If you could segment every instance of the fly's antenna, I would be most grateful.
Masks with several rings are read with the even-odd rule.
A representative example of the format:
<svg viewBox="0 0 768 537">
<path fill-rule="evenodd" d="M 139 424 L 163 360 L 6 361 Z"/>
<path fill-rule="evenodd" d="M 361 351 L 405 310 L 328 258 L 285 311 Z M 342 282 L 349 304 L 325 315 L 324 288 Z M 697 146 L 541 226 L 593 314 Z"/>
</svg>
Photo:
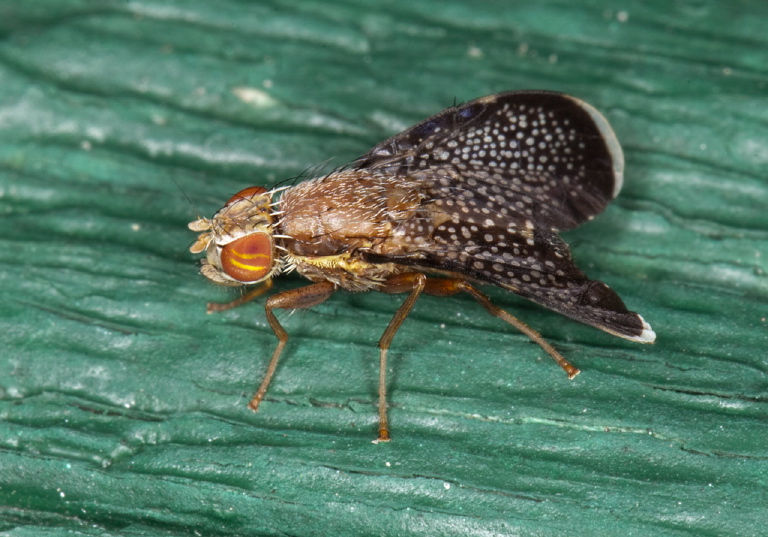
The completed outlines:
<svg viewBox="0 0 768 537">
<path fill-rule="evenodd" d="M 175 178 L 171 177 L 170 179 L 176 186 L 193 209 L 195 212 L 195 214 L 198 219 L 202 218 L 198 209 L 196 205 L 192 202 L 190 197 L 188 196 L 186 192 L 180 185 Z"/>
</svg>

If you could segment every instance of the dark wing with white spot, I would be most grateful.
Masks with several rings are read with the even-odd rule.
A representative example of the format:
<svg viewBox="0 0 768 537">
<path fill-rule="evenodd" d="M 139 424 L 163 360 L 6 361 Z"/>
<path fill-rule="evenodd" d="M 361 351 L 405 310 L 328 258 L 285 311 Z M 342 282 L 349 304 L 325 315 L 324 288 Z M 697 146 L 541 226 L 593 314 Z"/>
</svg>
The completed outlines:
<svg viewBox="0 0 768 537">
<path fill-rule="evenodd" d="M 502 216 L 521 222 L 532 219 L 539 225 L 558 230 L 570 229 L 598 214 L 620 191 L 623 174 L 623 154 L 614 134 L 606 119 L 590 105 L 564 94 L 539 91 L 505 92 L 482 98 L 448 109 L 377 145 L 352 165 L 355 169 L 369 169 L 397 176 L 420 176 L 423 170 L 441 171 L 428 176 L 438 182 L 433 185 L 437 196 L 475 199 L 479 203 L 491 198 L 495 205 L 507 207 L 508 213 Z"/>
<path fill-rule="evenodd" d="M 396 180 L 399 189 L 420 193 L 424 200 L 419 210 L 408 217 L 394 221 L 391 236 L 362 255 L 372 263 L 392 262 L 417 268 L 459 274 L 503 287 L 546 307 L 619 336 L 643 342 L 653 341 L 656 336 L 640 315 L 628 310 L 618 295 L 602 282 L 590 280 L 573 262 L 568 247 L 555 232 L 571 228 L 601 212 L 621 187 L 623 159 L 620 147 L 606 120 L 592 106 L 562 94 L 543 92 L 515 92 L 486 97 L 447 110 L 378 145 L 353 165 Z"/>
<path fill-rule="evenodd" d="M 476 226 L 473 218 L 453 220 L 434 226 L 431 219 L 436 213 L 433 208 L 427 208 L 427 212 L 413 219 L 401 222 L 395 232 L 396 239 L 387 242 L 374 250 L 383 254 L 364 254 L 363 258 L 372 263 L 392 262 L 423 270 L 464 276 L 476 281 L 491 283 L 574 319 L 621 337 L 642 342 L 655 341 L 655 333 L 639 314 L 629 311 L 617 293 L 601 281 L 591 280 L 573 263 L 568 245 L 554 232 L 536 229 L 520 232 L 496 226 Z"/>
</svg>

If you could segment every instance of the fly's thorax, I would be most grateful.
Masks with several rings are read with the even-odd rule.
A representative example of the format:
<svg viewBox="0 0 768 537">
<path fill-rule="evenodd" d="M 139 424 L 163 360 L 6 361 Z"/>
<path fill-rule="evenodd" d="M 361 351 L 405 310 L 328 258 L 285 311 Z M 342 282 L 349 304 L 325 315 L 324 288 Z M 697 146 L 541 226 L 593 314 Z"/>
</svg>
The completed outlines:
<svg viewBox="0 0 768 537">
<path fill-rule="evenodd" d="M 190 248 L 191 253 L 206 252 L 206 258 L 202 262 L 201 273 L 209 279 L 220 284 L 232 286 L 257 283 L 267 280 L 279 269 L 280 260 L 275 254 L 274 233 L 275 217 L 272 205 L 272 192 L 260 187 L 250 187 L 235 194 L 211 219 L 203 218 L 191 222 L 188 226 L 191 230 L 201 232 L 197 240 Z"/>
<path fill-rule="evenodd" d="M 389 238 L 395 226 L 418 208 L 422 200 L 417 190 L 402 184 L 404 178 L 362 170 L 342 170 L 300 184 L 283 193 L 280 203 L 281 219 L 279 224 L 280 234 L 289 237 L 285 244 L 289 252 L 301 256 L 333 256 L 352 251 L 369 248 Z"/>
<path fill-rule="evenodd" d="M 341 288 L 352 291 L 376 290 L 386 278 L 403 270 L 394 263 L 374 263 L 366 260 L 366 254 L 375 252 L 383 245 L 396 238 L 395 233 L 401 223 L 414 217 L 423 203 L 424 195 L 420 189 L 407 184 L 409 178 L 371 171 L 347 169 L 339 171 L 298 184 L 283 193 L 279 202 L 280 221 L 276 224 L 276 233 L 284 250 L 285 265 L 288 270 L 295 269 L 311 281 L 329 281 Z"/>
</svg>

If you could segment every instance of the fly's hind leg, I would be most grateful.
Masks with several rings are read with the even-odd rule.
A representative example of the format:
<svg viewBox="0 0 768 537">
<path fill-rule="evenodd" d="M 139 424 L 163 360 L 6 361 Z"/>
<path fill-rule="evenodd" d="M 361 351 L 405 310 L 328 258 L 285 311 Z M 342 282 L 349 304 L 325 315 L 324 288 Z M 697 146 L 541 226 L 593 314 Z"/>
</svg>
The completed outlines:
<svg viewBox="0 0 768 537">
<path fill-rule="evenodd" d="M 519 330 L 537 344 L 554 359 L 567 374 L 569 379 L 573 379 L 581 371 L 568 361 L 537 332 L 521 321 L 493 303 L 485 294 L 477 290 L 465 280 L 456 278 L 447 278 L 443 279 L 430 279 L 424 291 L 428 294 L 435 296 L 449 296 L 461 292 L 465 292 L 472 296 L 490 314 L 501 319 Z"/>
<path fill-rule="evenodd" d="M 390 441 L 387 412 L 386 393 L 386 373 L 388 349 L 397 331 L 413 307 L 417 299 L 423 292 L 433 296 L 449 296 L 464 292 L 468 293 L 490 313 L 515 327 L 540 346 L 565 370 L 569 378 L 575 377 L 580 371 L 570 363 L 535 331 L 518 319 L 492 303 L 488 297 L 476 289 L 465 280 L 457 278 L 436 278 L 428 279 L 424 274 L 415 272 L 399 274 L 391 277 L 378 289 L 383 293 L 410 293 L 398 309 L 388 325 L 379 342 L 380 354 L 379 397 L 379 436 L 377 441 Z"/>
<path fill-rule="evenodd" d="M 268 321 L 278 340 L 278 344 L 272 356 L 266 373 L 259 388 L 248 405 L 253 411 L 257 411 L 260 403 L 264 397 L 275 371 L 279 358 L 288 339 L 288 335 L 273 313 L 273 309 L 299 309 L 313 307 L 325 301 L 332 295 L 336 288 L 331 282 L 320 282 L 302 288 L 285 291 L 272 296 L 267 300 L 265 308 Z"/>
</svg>

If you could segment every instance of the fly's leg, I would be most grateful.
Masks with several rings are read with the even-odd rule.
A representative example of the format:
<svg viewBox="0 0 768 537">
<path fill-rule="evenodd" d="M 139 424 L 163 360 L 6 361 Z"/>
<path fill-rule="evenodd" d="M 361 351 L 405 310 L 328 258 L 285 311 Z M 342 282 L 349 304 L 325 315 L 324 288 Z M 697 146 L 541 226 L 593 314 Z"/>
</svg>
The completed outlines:
<svg viewBox="0 0 768 537">
<path fill-rule="evenodd" d="M 408 296 L 395 313 L 379 341 L 380 356 L 379 393 L 379 433 L 377 442 L 390 441 L 387 413 L 386 392 L 386 379 L 387 353 L 392 340 L 397 331 L 413 307 L 416 301 L 424 289 L 428 280 L 423 273 L 404 273 L 390 277 L 378 290 L 386 293 L 395 294 L 409 292 Z"/>
<path fill-rule="evenodd" d="M 521 321 L 496 305 L 484 294 L 476 289 L 465 280 L 454 278 L 430 279 L 425 289 L 426 294 L 437 296 L 448 296 L 463 292 L 468 293 L 492 315 L 501 319 L 519 330 L 537 344 L 552 357 L 567 374 L 569 379 L 573 379 L 581 371 L 568 361 L 537 332 Z"/>
<path fill-rule="evenodd" d="M 248 405 L 253 411 L 257 411 L 275 372 L 279 358 L 288 339 L 288 335 L 273 313 L 273 309 L 299 309 L 313 307 L 325 301 L 332 295 L 336 288 L 331 282 L 320 282 L 302 288 L 285 291 L 272 296 L 267 300 L 265 308 L 268 321 L 278 340 L 278 344 L 272 356 L 266 373 L 259 388 Z"/>
<path fill-rule="evenodd" d="M 207 305 L 207 313 L 211 313 L 225 311 L 235 308 L 247 303 L 268 291 L 273 286 L 273 282 L 271 279 L 264 282 L 264 284 L 249 290 L 240 297 L 227 303 L 219 303 L 209 302 Z"/>
</svg>

